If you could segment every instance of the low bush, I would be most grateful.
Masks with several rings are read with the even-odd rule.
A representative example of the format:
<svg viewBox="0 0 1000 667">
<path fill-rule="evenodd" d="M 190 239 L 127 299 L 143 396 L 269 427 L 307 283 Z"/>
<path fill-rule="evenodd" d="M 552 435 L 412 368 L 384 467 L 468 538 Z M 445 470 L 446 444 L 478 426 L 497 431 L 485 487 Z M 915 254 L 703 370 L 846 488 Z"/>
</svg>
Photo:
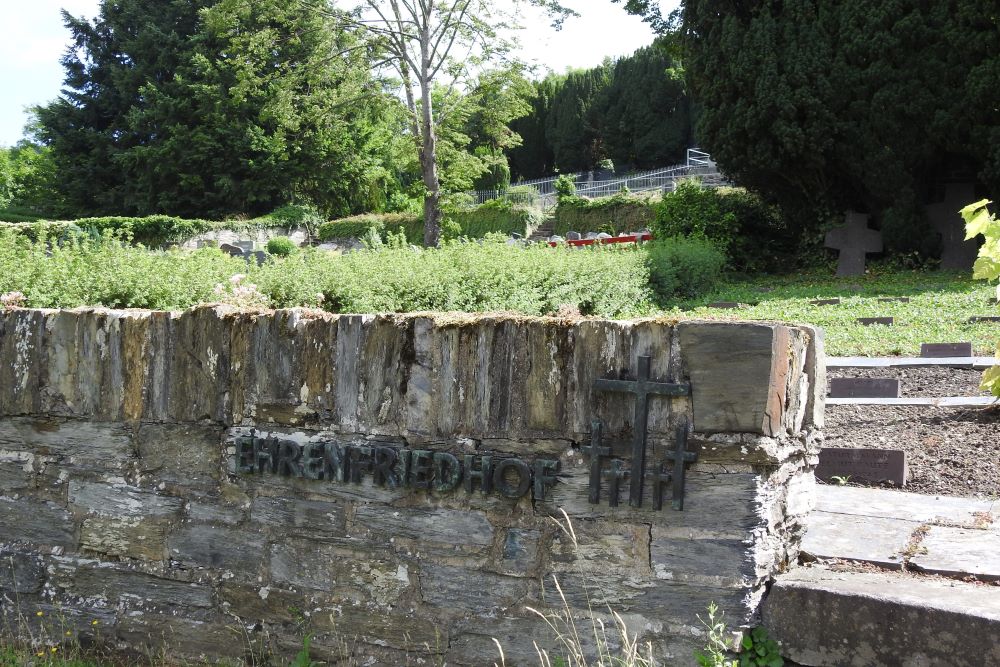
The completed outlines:
<svg viewBox="0 0 1000 667">
<path fill-rule="evenodd" d="M 647 245 L 650 279 L 654 291 L 662 302 L 677 298 L 692 298 L 708 292 L 720 281 L 726 262 L 726 255 L 711 242 L 703 238 L 675 236 L 661 239 Z"/>
<path fill-rule="evenodd" d="M 687 181 L 679 184 L 673 192 L 666 194 L 654 205 L 655 217 L 651 227 L 657 237 L 698 236 L 708 239 L 727 254 L 729 268 L 746 273 L 769 272 L 787 269 L 794 255 L 798 239 L 791 236 L 778 210 L 764 203 L 758 196 L 739 188 L 705 188 L 695 181 Z"/>
<path fill-rule="evenodd" d="M 266 247 L 267 252 L 272 255 L 280 257 L 288 257 L 299 249 L 296 244 L 290 239 L 286 237 L 275 237 L 268 240 Z"/>
<path fill-rule="evenodd" d="M 604 232 L 614 235 L 624 232 L 634 232 L 650 227 L 655 219 L 655 213 L 651 201 L 647 198 L 630 195 L 626 193 L 620 193 L 610 197 L 590 199 L 573 195 L 560 195 L 554 218 L 554 230 L 557 235 L 565 236 L 568 231 L 576 231 L 581 233 L 596 232 Z"/>
<path fill-rule="evenodd" d="M 373 231 L 385 240 L 388 233 L 397 233 L 402 230 L 408 239 L 414 241 L 423 240 L 423 229 L 422 216 L 408 213 L 391 213 L 389 214 L 363 214 L 331 221 L 321 224 L 318 230 L 318 237 L 323 241 L 347 238 L 366 238 Z"/>
</svg>

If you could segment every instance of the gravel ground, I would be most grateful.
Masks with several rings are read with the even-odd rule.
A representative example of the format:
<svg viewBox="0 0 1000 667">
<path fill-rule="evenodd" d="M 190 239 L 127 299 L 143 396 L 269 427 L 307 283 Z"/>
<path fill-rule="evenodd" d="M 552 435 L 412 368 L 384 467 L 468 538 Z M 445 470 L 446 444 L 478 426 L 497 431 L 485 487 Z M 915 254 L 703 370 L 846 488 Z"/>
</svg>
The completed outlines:
<svg viewBox="0 0 1000 667">
<path fill-rule="evenodd" d="M 1000 499 L 1000 408 L 978 409 L 845 405 L 826 407 L 825 447 L 840 447 L 900 449 L 906 451 L 909 480 L 904 490 L 933 495 L 937 494 Z"/>
<path fill-rule="evenodd" d="M 982 371 L 967 369 L 957 369 L 942 367 L 922 367 L 918 368 L 876 368 L 872 369 L 846 368 L 828 369 L 828 377 L 879 378 L 900 379 L 901 396 L 908 397 L 979 396 L 988 394 L 978 388 L 982 377 Z"/>
<path fill-rule="evenodd" d="M 1000 499 L 1000 408 L 979 409 L 939 408 L 920 406 L 884 406 L 842 405 L 826 407 L 825 447 L 900 449 L 906 451 L 909 476 L 906 490 L 920 493 Z M 828 377 L 898 378 L 901 382 L 901 395 L 906 397 L 976 396 L 988 394 L 978 389 L 982 371 L 939 367 L 917 368 L 849 369 L 829 369 Z"/>
</svg>

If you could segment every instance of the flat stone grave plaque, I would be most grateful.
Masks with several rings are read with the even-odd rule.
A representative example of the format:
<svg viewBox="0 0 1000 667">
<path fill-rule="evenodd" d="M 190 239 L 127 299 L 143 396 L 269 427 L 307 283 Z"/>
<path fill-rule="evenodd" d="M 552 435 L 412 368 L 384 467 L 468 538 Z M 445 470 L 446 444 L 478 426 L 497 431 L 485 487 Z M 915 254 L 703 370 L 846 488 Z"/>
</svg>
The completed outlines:
<svg viewBox="0 0 1000 667">
<path fill-rule="evenodd" d="M 881 378 L 831 378 L 829 397 L 834 398 L 899 398 L 901 394 L 900 389 L 900 383 L 899 379 Z"/>
<path fill-rule="evenodd" d="M 1000 322 L 1000 316 L 975 316 L 969 318 L 969 323 L 988 322 L 992 323 L 996 323 Z"/>
<path fill-rule="evenodd" d="M 905 450 L 838 448 L 821 448 L 818 465 L 815 471 L 817 479 L 836 482 L 833 477 L 846 478 L 850 481 L 889 482 L 896 486 L 905 486 L 908 474 Z"/>
<path fill-rule="evenodd" d="M 877 300 L 883 303 L 890 303 L 894 302 L 905 303 L 910 303 L 910 297 L 882 297 Z"/>
<path fill-rule="evenodd" d="M 824 247 L 839 250 L 837 273 L 837 277 L 863 275 L 865 270 L 866 254 L 873 253 L 881 253 L 883 249 L 882 232 L 868 228 L 869 215 L 853 211 L 847 211 L 845 218 L 845 223 L 829 231 L 825 236 Z"/>
<path fill-rule="evenodd" d="M 921 345 L 921 357 L 926 358 L 943 358 L 966 357 L 972 357 L 973 351 L 972 342 L 963 342 L 959 343 L 925 343 Z"/>
<path fill-rule="evenodd" d="M 252 253 L 254 250 L 254 241 L 238 241 L 232 244 L 233 245 L 241 249 L 246 253 Z"/>
<path fill-rule="evenodd" d="M 964 222 L 959 211 L 969 203 L 976 200 L 974 184 L 970 183 L 951 183 L 945 185 L 945 194 L 943 202 L 926 206 L 927 216 L 932 226 L 941 234 L 942 244 L 941 269 L 968 271 L 972 269 L 978 254 L 978 240 L 965 240 L 966 231 Z"/>
<path fill-rule="evenodd" d="M 716 302 L 708 304 L 708 308 L 725 309 L 735 309 L 739 307 L 739 303 L 735 302 Z"/>
<path fill-rule="evenodd" d="M 808 303 L 817 306 L 840 305 L 842 299 L 836 298 L 829 299 L 820 299 L 812 300 Z"/>
<path fill-rule="evenodd" d="M 858 323 L 865 326 L 880 325 L 890 326 L 894 325 L 894 317 L 863 317 L 861 318 L 856 318 Z"/>
</svg>

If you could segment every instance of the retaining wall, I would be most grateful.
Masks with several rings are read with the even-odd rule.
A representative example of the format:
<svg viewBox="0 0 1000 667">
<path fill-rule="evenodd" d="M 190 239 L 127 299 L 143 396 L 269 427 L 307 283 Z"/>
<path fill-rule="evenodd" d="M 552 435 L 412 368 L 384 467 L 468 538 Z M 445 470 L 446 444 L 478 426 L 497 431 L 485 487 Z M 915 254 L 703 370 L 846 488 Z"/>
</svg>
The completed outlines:
<svg viewBox="0 0 1000 667">
<path fill-rule="evenodd" d="M 591 616 L 613 625 L 611 610 L 663 661 L 690 665 L 692 649 L 704 645 L 700 616 L 714 600 L 732 627 L 751 621 L 770 576 L 794 559 L 811 495 L 825 384 L 821 336 L 811 328 L 773 324 L 539 319 L 501 316 L 336 316 L 308 311 L 245 312 L 201 307 L 181 313 L 93 310 L 0 312 L 0 601 L 4 634 L 95 635 L 126 650 L 164 652 L 172 658 L 239 658 L 269 650 L 287 661 L 309 634 L 317 657 L 334 661 L 353 655 L 358 664 L 492 664 L 499 658 L 493 637 L 504 646 L 507 665 L 539 664 L 533 641 L 558 653 L 558 643 L 536 610 L 569 610 L 590 650 L 594 645 Z M 634 378 L 648 356 L 651 380 L 691 386 L 677 396 L 650 396 L 647 447 L 635 449 L 635 396 L 600 389 L 599 379 Z M 671 458 L 680 434 L 687 435 L 684 471 Z M 601 420 L 602 438 L 592 450 L 593 420 Z M 672 502 L 684 476 L 682 511 Z"/>
</svg>

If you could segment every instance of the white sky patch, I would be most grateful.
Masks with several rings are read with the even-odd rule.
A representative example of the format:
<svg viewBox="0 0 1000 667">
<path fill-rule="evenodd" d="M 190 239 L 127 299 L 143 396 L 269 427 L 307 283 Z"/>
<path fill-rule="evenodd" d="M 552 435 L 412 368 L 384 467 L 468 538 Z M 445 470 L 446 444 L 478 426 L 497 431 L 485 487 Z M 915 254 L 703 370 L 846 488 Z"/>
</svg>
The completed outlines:
<svg viewBox="0 0 1000 667">
<path fill-rule="evenodd" d="M 7 6 L 0 27 L 0 90 L 5 91 L 0 104 L 0 145 L 12 145 L 21 139 L 27 116 L 25 108 L 55 99 L 59 95 L 64 73 L 59 61 L 69 44 L 69 33 L 63 25 L 60 10 L 65 9 L 75 16 L 94 17 L 98 12 L 99 0 L 32 0 L 25 2 L 2 0 Z M 568 68 L 588 68 L 599 64 L 607 57 L 623 56 L 651 43 L 653 36 L 647 25 L 609 0 L 563 0 L 565 4 L 580 13 L 581 17 L 567 20 L 561 32 L 551 30 L 549 20 L 536 11 L 527 11 L 524 19 L 525 29 L 520 35 L 522 58 L 537 64 L 539 77 L 547 70 L 563 72 Z M 678 0 L 660 0 L 665 12 L 676 6 Z"/>
</svg>

